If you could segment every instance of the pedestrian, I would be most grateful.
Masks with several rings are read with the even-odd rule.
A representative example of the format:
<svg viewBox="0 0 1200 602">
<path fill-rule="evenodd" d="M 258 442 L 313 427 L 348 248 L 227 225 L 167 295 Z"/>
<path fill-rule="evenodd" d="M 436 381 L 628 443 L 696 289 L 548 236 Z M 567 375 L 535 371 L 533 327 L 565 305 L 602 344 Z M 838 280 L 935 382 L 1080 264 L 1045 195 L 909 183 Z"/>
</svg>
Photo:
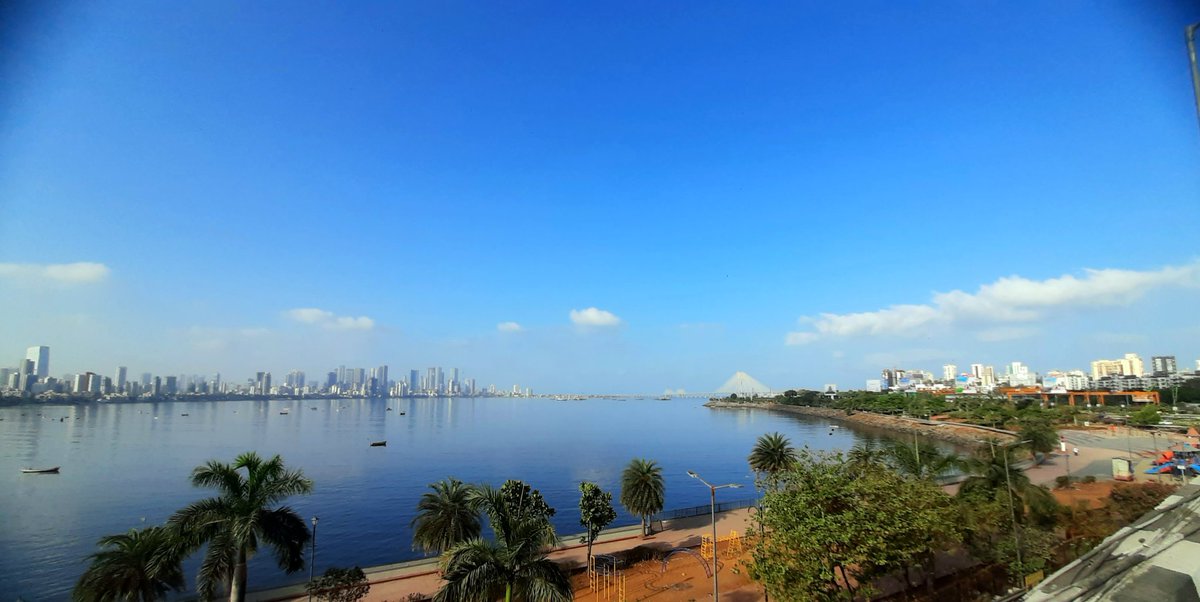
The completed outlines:
<svg viewBox="0 0 1200 602">
<path fill-rule="evenodd" d="M 1079 448 L 1077 447 L 1073 447 L 1073 452 L 1075 456 L 1078 456 L 1079 454 Z"/>
</svg>

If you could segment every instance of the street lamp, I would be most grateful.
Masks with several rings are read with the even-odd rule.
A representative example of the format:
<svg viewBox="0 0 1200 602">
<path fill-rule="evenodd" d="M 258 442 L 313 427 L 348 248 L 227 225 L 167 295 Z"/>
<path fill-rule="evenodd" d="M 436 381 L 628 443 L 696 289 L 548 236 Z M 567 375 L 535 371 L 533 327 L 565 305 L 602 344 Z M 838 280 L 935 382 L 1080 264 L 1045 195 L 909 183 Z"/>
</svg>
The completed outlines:
<svg viewBox="0 0 1200 602">
<path fill-rule="evenodd" d="M 315 563 L 315 552 L 317 529 L 319 519 L 316 515 L 311 518 L 312 530 L 312 535 L 310 551 L 309 582 L 310 589 L 313 580 L 313 574 Z M 311 588 L 307 599 L 311 602 L 312 598 Z"/>
<path fill-rule="evenodd" d="M 713 584 L 713 600 L 715 602 L 719 599 L 718 586 L 717 543 L 717 535 L 715 513 L 715 490 L 725 488 L 742 488 L 741 484 L 730 483 L 715 486 L 710 484 L 693 471 L 690 470 L 686 472 L 689 476 L 698 480 L 710 489 L 710 504 L 712 527 L 713 559 L 713 568 L 712 572 Z"/>
<path fill-rule="evenodd" d="M 1016 520 L 1015 502 L 1013 497 L 1007 450 L 1003 452 L 1007 490 L 1010 503 L 1011 518 L 1015 541 L 1016 545 L 1015 548 L 1018 564 L 1024 571 L 1020 547 L 1021 543 L 1020 536 L 1019 527 Z M 1026 444 L 1031 442 L 1031 440 L 1024 440 L 1020 441 L 1004 443 L 999 446 L 1003 449 L 1008 447 Z M 993 459 L 995 454 L 995 441 L 991 439 L 987 440 L 991 448 Z"/>
</svg>

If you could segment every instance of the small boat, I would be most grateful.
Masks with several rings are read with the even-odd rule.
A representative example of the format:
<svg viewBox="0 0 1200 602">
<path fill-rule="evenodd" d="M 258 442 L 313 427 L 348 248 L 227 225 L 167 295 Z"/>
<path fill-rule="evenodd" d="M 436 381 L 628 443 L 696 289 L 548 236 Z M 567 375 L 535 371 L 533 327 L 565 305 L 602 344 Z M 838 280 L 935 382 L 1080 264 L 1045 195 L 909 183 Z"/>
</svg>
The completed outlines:
<svg viewBox="0 0 1200 602">
<path fill-rule="evenodd" d="M 392 411 L 394 410 L 390 407 L 389 407 L 385 410 L 389 412 Z"/>
<path fill-rule="evenodd" d="M 290 411 L 286 409 L 279 412 L 280 415 L 289 415 L 290 413 Z"/>
<path fill-rule="evenodd" d="M 371 448 L 372 447 L 386 447 L 387 443 L 385 439 L 384 441 L 377 441 L 370 443 Z"/>
<path fill-rule="evenodd" d="M 185 417 L 189 416 L 189 413 L 181 413 L 181 416 Z"/>
<path fill-rule="evenodd" d="M 22 468 L 20 473 L 31 474 L 58 474 L 60 470 L 60 466 L 54 466 L 56 467 L 39 469 L 31 468 Z"/>
</svg>

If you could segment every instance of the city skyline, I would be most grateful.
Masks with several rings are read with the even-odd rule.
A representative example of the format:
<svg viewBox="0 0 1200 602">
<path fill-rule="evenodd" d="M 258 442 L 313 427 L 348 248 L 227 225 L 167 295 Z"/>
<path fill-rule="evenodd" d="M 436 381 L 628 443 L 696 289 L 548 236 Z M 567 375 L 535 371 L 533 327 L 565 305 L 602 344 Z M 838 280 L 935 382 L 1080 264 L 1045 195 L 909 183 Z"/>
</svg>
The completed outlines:
<svg viewBox="0 0 1200 602">
<path fill-rule="evenodd" d="M 592 6 L 252 5 L 219 1 L 196 6 L 129 2 L 22 5 L 20 26 L 4 37 L 0 107 L 0 340 L 55 349 L 51 369 L 113 371 L 112 360 L 155 373 L 320 370 L 332 365 L 469 366 L 479 382 L 527 382 L 538 391 L 704 391 L 741 369 L 775 388 L 861 382 L 884 366 L 1012 362 L 1069 369 L 1132 351 L 1200 358 L 1200 257 L 1193 241 L 1200 218 L 1200 141 L 1182 30 L 1200 17 L 1188 4 L 832 6 Z"/>
<path fill-rule="evenodd" d="M 271 383 L 276 371 L 252 370 L 252 378 L 225 378 L 217 371 L 211 380 L 207 374 L 176 370 L 161 374 L 141 372 L 140 388 L 125 389 L 129 366 L 117 365 L 112 377 L 92 370 L 61 373 L 59 394 L 73 392 L 148 394 L 160 395 L 160 378 L 166 379 L 162 394 L 194 393 L 281 394 L 320 393 L 375 397 L 507 395 L 530 396 L 535 387 L 516 383 L 511 386 L 477 383 L 475 378 L 468 378 L 456 367 L 401 370 L 395 380 L 389 377 L 389 363 L 370 368 L 339 366 L 335 370 L 310 372 L 293 368 L 273 383 L 288 387 L 275 393 Z M 1000 385 L 1018 387 L 1039 385 L 1064 387 L 1072 390 L 1105 389 L 1125 385 L 1120 379 L 1150 379 L 1130 381 L 1137 386 L 1163 388 L 1169 375 L 1171 383 L 1200 377 L 1200 358 L 1180 361 L 1175 355 L 1153 355 L 1148 363 L 1134 351 L 1116 359 L 1092 359 L 1084 368 L 1054 364 L 1050 367 L 1032 367 L 1017 359 L 1002 363 L 1000 373 L 992 363 L 942 364 L 940 372 L 908 364 L 882 368 L 882 379 L 867 378 L 864 386 L 826 383 L 819 387 L 786 383 L 770 388 L 740 369 L 720 387 L 702 389 L 665 389 L 668 394 L 722 393 L 739 379 L 753 384 L 754 391 L 782 391 L 788 389 L 832 390 L 862 389 L 870 391 L 904 388 L 908 385 L 959 382 L 969 379 L 971 386 L 985 393 Z M 49 346 L 28 346 L 25 357 L 14 368 L 0 366 L 0 391 L 29 391 L 31 382 L 45 383 L 43 372 L 51 354 Z M 580 390 L 538 390 L 542 394 L 572 394 Z M 590 394 L 614 394 L 622 391 L 586 391 Z M 636 393 L 657 395 L 657 391 L 643 390 Z M 194 390 L 184 391 L 185 386 L 196 385 Z"/>
</svg>

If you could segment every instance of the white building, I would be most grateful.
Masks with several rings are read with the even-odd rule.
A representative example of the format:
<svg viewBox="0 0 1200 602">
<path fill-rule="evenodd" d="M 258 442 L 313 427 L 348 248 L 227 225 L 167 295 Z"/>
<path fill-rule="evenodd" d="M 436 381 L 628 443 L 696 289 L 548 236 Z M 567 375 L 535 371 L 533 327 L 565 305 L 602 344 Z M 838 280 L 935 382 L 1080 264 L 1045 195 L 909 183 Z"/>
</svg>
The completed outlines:
<svg viewBox="0 0 1200 602">
<path fill-rule="evenodd" d="M 957 373 L 957 366 L 954 364 L 946 364 L 942 366 L 943 372 L 943 380 L 952 381 L 956 379 Z"/>
</svg>

